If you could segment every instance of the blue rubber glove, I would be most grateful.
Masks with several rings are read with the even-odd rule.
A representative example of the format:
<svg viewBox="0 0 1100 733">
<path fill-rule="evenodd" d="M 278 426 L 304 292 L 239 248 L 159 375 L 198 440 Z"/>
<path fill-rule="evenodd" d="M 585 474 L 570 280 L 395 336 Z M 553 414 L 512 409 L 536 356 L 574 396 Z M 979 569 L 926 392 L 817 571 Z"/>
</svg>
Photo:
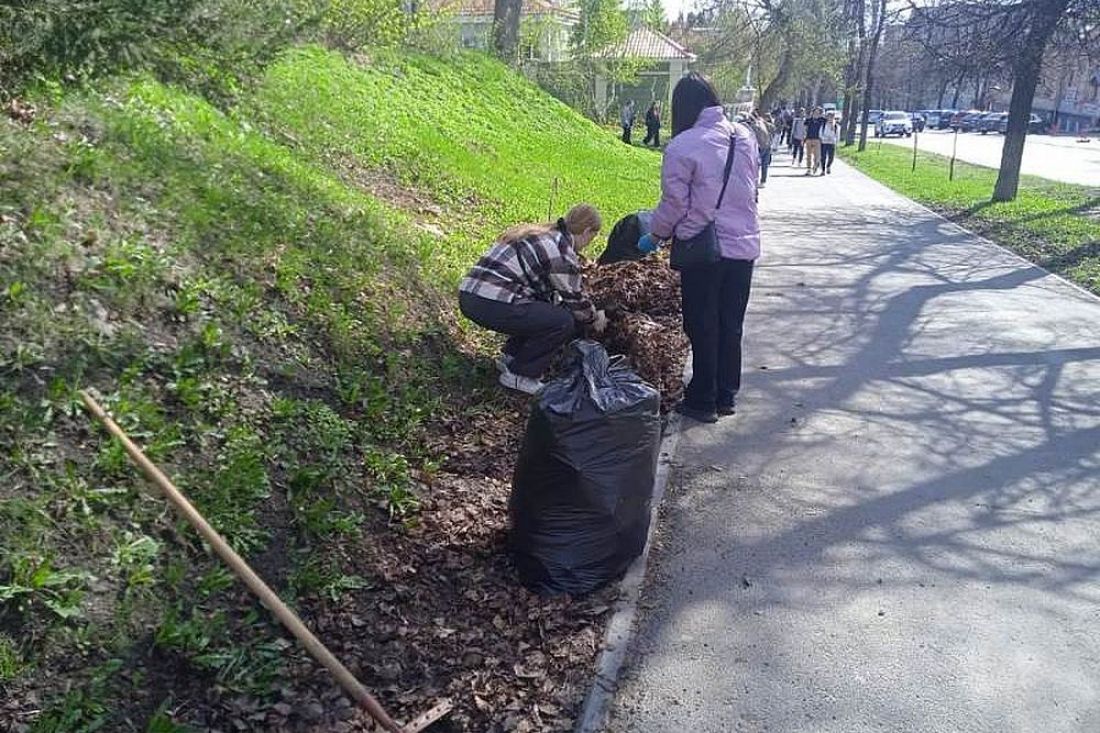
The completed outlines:
<svg viewBox="0 0 1100 733">
<path fill-rule="evenodd" d="M 660 246 L 660 242 L 651 234 L 644 234 L 639 240 L 637 244 L 637 249 L 646 255 L 657 251 Z"/>
</svg>

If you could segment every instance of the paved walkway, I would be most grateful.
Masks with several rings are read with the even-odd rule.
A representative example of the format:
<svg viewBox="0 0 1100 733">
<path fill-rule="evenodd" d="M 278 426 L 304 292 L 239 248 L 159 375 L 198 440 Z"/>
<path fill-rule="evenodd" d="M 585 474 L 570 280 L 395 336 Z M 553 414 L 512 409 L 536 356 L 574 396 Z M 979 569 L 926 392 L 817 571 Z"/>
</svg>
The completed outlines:
<svg viewBox="0 0 1100 733">
<path fill-rule="evenodd" d="M 1089 186 L 1100 186 L 1100 138 L 1093 137 L 1083 143 L 1071 136 L 1029 135 L 1026 140 L 1021 169 L 1023 173 L 1053 180 Z M 957 155 L 959 160 L 996 169 L 1000 167 L 1004 138 L 1001 134 L 959 133 Z M 953 131 L 929 131 L 918 134 L 918 147 L 922 150 L 950 157 L 955 143 Z M 884 142 L 912 149 L 913 139 L 893 137 L 881 139 L 870 137 L 868 145 L 876 145 Z"/>
<path fill-rule="evenodd" d="M 748 321 L 746 383 L 737 416 L 714 426 L 690 425 L 680 440 L 679 475 L 670 486 L 641 621 L 608 730 L 645 733 L 818 732 L 978 733 L 1100 731 L 1100 301 L 971 236 L 838 163 L 832 177 L 808 179 L 780 166 L 762 196 L 766 238 Z"/>
</svg>

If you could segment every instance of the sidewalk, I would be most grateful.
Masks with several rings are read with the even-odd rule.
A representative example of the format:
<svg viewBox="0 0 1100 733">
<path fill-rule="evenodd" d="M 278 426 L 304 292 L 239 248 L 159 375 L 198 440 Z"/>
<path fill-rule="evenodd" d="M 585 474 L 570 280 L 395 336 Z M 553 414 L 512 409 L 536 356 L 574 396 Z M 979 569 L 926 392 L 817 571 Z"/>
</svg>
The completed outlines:
<svg viewBox="0 0 1100 733">
<path fill-rule="evenodd" d="M 620 733 L 830 732 L 895 731 L 912 732 L 1100 731 L 1100 301 L 970 235 L 838 163 L 831 177 L 812 179 L 779 164 L 761 195 L 766 237 L 747 323 L 746 378 L 738 415 L 711 426 L 687 423 L 670 485 L 640 622 L 608 730 Z"/>
</svg>

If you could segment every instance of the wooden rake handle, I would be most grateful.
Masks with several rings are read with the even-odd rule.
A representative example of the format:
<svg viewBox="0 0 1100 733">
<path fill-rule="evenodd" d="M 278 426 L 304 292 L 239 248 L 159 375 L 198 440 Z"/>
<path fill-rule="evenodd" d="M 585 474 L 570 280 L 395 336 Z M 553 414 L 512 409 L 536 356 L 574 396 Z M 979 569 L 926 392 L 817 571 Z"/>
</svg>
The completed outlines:
<svg viewBox="0 0 1100 733">
<path fill-rule="evenodd" d="M 150 481 L 157 485 L 171 504 L 178 510 L 236 575 L 301 643 L 312 657 L 332 674 L 343 689 L 355 700 L 389 733 L 410 733 L 421 728 L 404 729 L 392 719 L 377 700 L 304 624 L 299 618 L 210 525 L 183 494 L 131 440 L 87 391 L 80 391 L 84 403 L 92 413 L 123 446 L 128 455 Z M 443 706 L 436 706 L 432 712 Z"/>
</svg>

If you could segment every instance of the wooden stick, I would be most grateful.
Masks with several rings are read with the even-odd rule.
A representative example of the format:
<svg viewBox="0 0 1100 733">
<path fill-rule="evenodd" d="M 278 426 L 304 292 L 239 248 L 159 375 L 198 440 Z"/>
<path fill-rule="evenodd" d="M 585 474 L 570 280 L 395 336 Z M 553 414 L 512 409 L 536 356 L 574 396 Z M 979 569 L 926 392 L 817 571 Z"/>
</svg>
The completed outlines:
<svg viewBox="0 0 1100 733">
<path fill-rule="evenodd" d="M 271 589 L 208 523 L 176 486 L 142 452 L 87 391 L 80 391 L 86 406 L 122 444 L 126 452 L 149 479 L 160 488 L 164 495 L 209 544 L 215 552 L 260 600 L 301 643 L 314 659 L 332 673 L 343 689 L 354 699 L 389 733 L 409 733 L 394 721 L 375 698 L 302 622 L 299 618 Z M 442 707 L 438 705 L 430 713 Z"/>
</svg>

